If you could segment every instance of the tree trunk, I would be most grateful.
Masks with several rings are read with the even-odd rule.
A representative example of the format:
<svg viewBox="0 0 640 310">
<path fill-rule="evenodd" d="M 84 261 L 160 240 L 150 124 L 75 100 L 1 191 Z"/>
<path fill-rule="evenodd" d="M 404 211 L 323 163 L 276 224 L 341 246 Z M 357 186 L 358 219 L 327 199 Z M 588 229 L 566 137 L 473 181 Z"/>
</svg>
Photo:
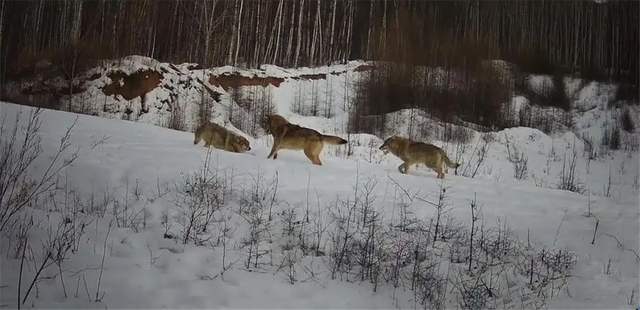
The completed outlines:
<svg viewBox="0 0 640 310">
<path fill-rule="evenodd" d="M 298 63 L 301 45 L 302 43 L 302 19 L 304 15 L 304 1 L 306 0 L 300 0 L 300 7 L 298 16 L 298 20 L 297 37 L 296 48 L 293 67 L 298 67 Z"/>
<path fill-rule="evenodd" d="M 238 54 L 240 49 L 241 31 L 241 23 L 242 19 L 243 9 L 244 0 L 240 0 L 240 6 L 238 15 L 237 32 L 237 37 L 235 45 L 235 49 L 236 48 L 234 57 L 233 62 L 233 66 L 237 66 Z"/>
<path fill-rule="evenodd" d="M 82 0 L 74 0 L 74 18 L 71 33 L 70 43 L 75 44 L 80 38 L 82 18 L 83 2 Z"/>
<path fill-rule="evenodd" d="M 334 40 L 336 36 L 335 29 L 335 23 L 337 7 L 337 0 L 334 0 L 333 5 L 333 7 L 331 15 L 331 28 L 329 36 L 330 36 L 329 51 L 329 58 L 335 60 L 336 56 L 335 50 Z"/>
</svg>

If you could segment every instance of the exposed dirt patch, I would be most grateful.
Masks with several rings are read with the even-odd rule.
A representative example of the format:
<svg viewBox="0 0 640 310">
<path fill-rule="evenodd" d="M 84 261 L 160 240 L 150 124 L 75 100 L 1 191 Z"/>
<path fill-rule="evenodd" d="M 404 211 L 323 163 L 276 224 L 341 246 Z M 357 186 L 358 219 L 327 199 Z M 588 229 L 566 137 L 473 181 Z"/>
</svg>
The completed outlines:
<svg viewBox="0 0 640 310">
<path fill-rule="evenodd" d="M 231 88 L 235 88 L 243 86 L 261 86 L 265 87 L 269 85 L 272 85 L 278 88 L 284 80 L 283 78 L 273 77 L 259 77 L 255 76 L 249 77 L 242 76 L 238 74 L 223 74 L 218 76 L 212 74 L 209 79 L 209 83 L 212 85 L 221 87 L 227 91 Z"/>
<path fill-rule="evenodd" d="M 360 72 L 369 71 L 373 69 L 373 67 L 368 65 L 361 65 L 357 67 L 352 71 L 356 72 Z"/>
<path fill-rule="evenodd" d="M 299 76 L 294 78 L 294 79 L 299 80 L 297 79 L 306 80 L 317 80 L 326 79 L 327 74 L 321 73 L 317 73 L 319 74 L 303 74 Z"/>
<path fill-rule="evenodd" d="M 131 100 L 139 96 L 143 96 L 147 93 L 155 89 L 164 77 L 161 73 L 151 70 L 144 70 L 128 75 L 119 71 L 107 75 L 113 82 L 102 89 L 106 96 L 115 95 L 121 95 L 126 100 Z"/>
<path fill-rule="evenodd" d="M 317 80 L 326 79 L 328 74 L 331 75 L 335 76 L 339 76 L 347 72 L 348 71 L 331 71 L 331 72 L 327 74 L 323 73 L 313 74 L 303 74 L 296 77 L 292 77 L 291 79 L 296 80 Z M 373 69 L 371 66 L 367 65 L 362 65 L 360 66 L 359 66 L 352 71 L 357 72 L 361 72 L 368 71 Z"/>
</svg>

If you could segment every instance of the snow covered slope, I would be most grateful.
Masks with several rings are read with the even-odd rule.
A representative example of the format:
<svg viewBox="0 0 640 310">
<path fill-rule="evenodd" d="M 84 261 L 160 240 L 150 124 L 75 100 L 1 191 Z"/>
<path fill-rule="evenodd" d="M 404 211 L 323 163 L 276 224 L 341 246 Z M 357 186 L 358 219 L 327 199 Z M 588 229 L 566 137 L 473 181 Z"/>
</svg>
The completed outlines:
<svg viewBox="0 0 640 310">
<path fill-rule="evenodd" d="M 516 128 L 495 134 L 492 140 L 474 133 L 474 141 L 488 141 L 491 169 L 474 178 L 448 173 L 446 181 L 435 180 L 435 174 L 420 168 L 405 176 L 396 171 L 399 160 L 372 153 L 370 146 L 356 147 L 350 159 L 331 156 L 337 147 L 326 147 L 321 167 L 311 165 L 302 153 L 282 151 L 277 160 L 268 160 L 268 139 L 252 140 L 252 152 L 237 154 L 192 145 L 192 134 L 139 123 L 45 110 L 40 115 L 42 152 L 28 172 L 33 178 L 43 174 L 60 146 L 60 139 L 72 124 L 68 147 L 58 162 L 78 148 L 78 158 L 51 181 L 57 184 L 24 208 L 2 232 L 2 294 L 0 304 L 13 308 L 24 298 L 24 308 L 494 308 L 625 308 L 638 306 L 638 154 L 633 152 L 611 152 L 612 161 L 593 166 L 587 173 L 584 161 L 575 166 L 584 183 L 608 185 L 608 165 L 613 163 L 612 195 L 579 194 L 515 180 L 511 155 L 507 154 L 506 140 L 514 136 L 535 176 L 546 165 L 555 170 L 572 155 L 572 134 L 553 139 L 533 129 Z M 23 110 L 17 142 L 22 140 L 30 108 L 0 102 L 0 119 L 4 120 L 2 143 L 8 143 L 17 110 Z M 358 139 L 379 142 L 379 138 L 362 134 Z M 548 172 L 544 180 L 557 180 L 557 171 Z M 545 164 L 548 152 L 559 159 Z M 324 119 L 308 124 L 321 126 Z"/>
</svg>

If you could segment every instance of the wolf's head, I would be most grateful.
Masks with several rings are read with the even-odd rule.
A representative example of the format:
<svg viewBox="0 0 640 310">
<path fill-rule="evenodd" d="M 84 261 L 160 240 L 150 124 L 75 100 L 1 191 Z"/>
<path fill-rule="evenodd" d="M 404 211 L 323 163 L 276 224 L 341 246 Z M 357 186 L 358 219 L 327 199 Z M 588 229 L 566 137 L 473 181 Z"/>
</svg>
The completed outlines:
<svg viewBox="0 0 640 310">
<path fill-rule="evenodd" d="M 251 150 L 250 143 L 247 139 L 241 136 L 236 136 L 233 142 L 233 147 L 237 152 L 242 153 L 246 152 Z"/>
<path fill-rule="evenodd" d="M 273 114 L 271 115 L 265 115 L 267 120 L 267 129 L 268 127 L 270 133 L 273 134 L 273 131 L 282 126 L 289 124 L 289 122 L 283 117 L 277 114 Z"/>
<path fill-rule="evenodd" d="M 383 151 L 385 155 L 389 153 L 390 152 L 395 154 L 395 150 L 397 150 L 399 142 L 403 139 L 395 135 L 391 137 L 387 138 L 379 149 Z"/>
</svg>

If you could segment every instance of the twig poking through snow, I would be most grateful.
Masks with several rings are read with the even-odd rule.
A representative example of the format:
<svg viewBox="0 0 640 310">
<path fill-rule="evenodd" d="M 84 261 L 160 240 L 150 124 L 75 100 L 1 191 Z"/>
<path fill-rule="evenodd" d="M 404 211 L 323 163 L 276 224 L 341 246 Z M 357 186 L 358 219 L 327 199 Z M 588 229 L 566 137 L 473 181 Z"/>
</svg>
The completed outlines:
<svg viewBox="0 0 640 310">
<path fill-rule="evenodd" d="M 559 234 L 563 223 L 567 215 L 567 210 L 565 210 L 561 219 L 561 221 L 557 229 L 554 239 L 553 246 L 555 246 L 558 239 Z"/>
</svg>

